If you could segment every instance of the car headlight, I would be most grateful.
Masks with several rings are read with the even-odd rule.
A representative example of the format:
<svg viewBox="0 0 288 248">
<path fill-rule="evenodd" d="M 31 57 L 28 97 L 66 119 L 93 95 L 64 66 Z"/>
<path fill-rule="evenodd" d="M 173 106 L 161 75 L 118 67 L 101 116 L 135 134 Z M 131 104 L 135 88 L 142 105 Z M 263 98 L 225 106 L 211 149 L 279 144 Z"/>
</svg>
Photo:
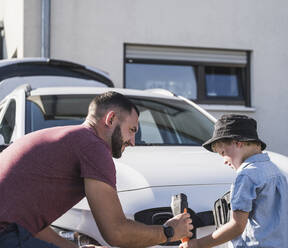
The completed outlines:
<svg viewBox="0 0 288 248">
<path fill-rule="evenodd" d="M 99 242 L 92 238 L 84 234 L 74 231 L 61 228 L 55 226 L 51 226 L 58 234 L 60 236 L 65 239 L 70 241 L 74 243 L 80 247 L 80 246 L 89 245 L 94 245 L 101 246 L 101 244 Z"/>
</svg>

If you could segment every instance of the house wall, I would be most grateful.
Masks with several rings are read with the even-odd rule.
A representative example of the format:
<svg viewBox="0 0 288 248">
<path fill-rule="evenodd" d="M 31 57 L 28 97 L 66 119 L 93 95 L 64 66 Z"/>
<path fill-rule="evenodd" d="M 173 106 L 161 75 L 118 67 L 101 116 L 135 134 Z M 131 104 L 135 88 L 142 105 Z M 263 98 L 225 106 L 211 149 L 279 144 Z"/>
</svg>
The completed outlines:
<svg viewBox="0 0 288 248">
<path fill-rule="evenodd" d="M 41 55 L 41 4 L 42 0 L 24 0 L 23 13 L 24 19 L 23 23 L 24 27 L 23 42 L 23 56 L 20 57 L 40 57 Z"/>
<path fill-rule="evenodd" d="M 0 20 L 3 20 L 5 34 L 4 41 L 4 57 L 10 58 L 16 55 L 22 57 L 23 57 L 23 48 L 24 26 L 23 24 L 24 20 L 23 12 L 24 0 L 0 0 Z"/>
<path fill-rule="evenodd" d="M 199 1 L 193 0 L 144 0 L 124 0 L 118 1 L 96 0 L 51 0 L 51 57 L 65 59 L 98 67 L 108 72 L 118 87 L 123 87 L 123 51 L 125 43 L 156 45 L 213 48 L 242 49 L 251 51 L 251 108 L 213 105 L 203 106 L 216 117 L 227 112 L 248 114 L 258 120 L 259 134 L 262 139 L 268 143 L 268 149 L 288 155 L 288 142 L 286 137 L 288 133 L 287 116 L 288 103 L 287 96 L 288 91 L 286 75 L 288 60 L 288 51 L 286 47 L 288 43 L 288 17 L 287 12 L 288 2 L 284 0 L 275 1 L 271 0 L 244 0 L 240 1 L 222 0 Z M 5 15 L 5 37 L 7 44 L 7 54 L 9 58 L 15 46 L 19 49 L 18 57 L 41 56 L 41 0 L 1 0 L 9 11 Z M 9 21 L 14 18 L 17 22 L 14 27 L 18 34 L 12 35 L 13 25 Z M 20 3 L 12 12 L 10 4 L 15 6 L 15 2 Z M 21 20 L 21 7 L 23 19 Z"/>
</svg>

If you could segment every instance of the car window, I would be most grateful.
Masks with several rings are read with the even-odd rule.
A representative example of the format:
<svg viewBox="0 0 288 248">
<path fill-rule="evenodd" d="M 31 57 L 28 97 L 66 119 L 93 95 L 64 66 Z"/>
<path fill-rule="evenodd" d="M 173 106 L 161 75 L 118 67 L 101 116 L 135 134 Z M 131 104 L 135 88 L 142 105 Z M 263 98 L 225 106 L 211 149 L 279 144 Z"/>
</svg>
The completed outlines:
<svg viewBox="0 0 288 248">
<path fill-rule="evenodd" d="M 178 100 L 154 98 L 134 98 L 132 99 L 139 109 L 140 113 L 139 122 L 139 130 L 136 136 L 136 144 L 149 145 L 200 145 L 211 137 L 214 123 L 203 114 L 192 106 L 183 101 Z"/>
<path fill-rule="evenodd" d="M 11 100 L 7 109 L 0 124 L 0 135 L 1 133 L 4 139 L 5 143 L 5 144 L 9 144 L 11 140 L 12 135 L 15 127 L 15 122 L 16 108 L 16 104 L 15 100 Z"/>
<path fill-rule="evenodd" d="M 139 117 L 139 123 L 141 123 L 141 128 L 138 132 L 136 136 L 136 139 L 139 144 L 140 141 L 143 145 L 144 140 L 143 139 L 145 136 L 145 142 L 148 143 L 163 143 L 163 139 L 162 139 L 160 131 L 157 126 L 157 124 L 154 119 L 151 112 L 147 109 L 142 111 Z"/>
<path fill-rule="evenodd" d="M 77 125 L 83 123 L 84 119 L 84 115 L 83 117 L 78 115 L 74 116 L 69 110 L 64 107 L 63 111 L 63 115 L 60 116 L 55 114 L 55 115 L 49 112 L 49 107 L 46 106 L 46 112 L 44 113 L 42 108 L 41 110 L 41 106 L 36 103 L 31 101 L 27 101 L 26 104 L 26 119 L 25 128 L 26 128 L 25 132 L 28 133 L 42 129 L 51 127 L 67 125 Z M 48 105 L 52 107 L 52 103 Z M 53 102 L 52 98 L 50 102 Z M 64 114 L 65 111 L 65 116 Z"/>
<path fill-rule="evenodd" d="M 181 100 L 175 99 L 144 97 L 129 97 L 137 106 L 140 112 L 139 121 L 139 129 L 136 135 L 135 141 L 137 145 L 200 145 L 212 136 L 213 128 L 214 123 L 202 113 L 192 106 Z M 55 96 L 37 96 L 29 97 L 26 108 L 26 133 L 49 127 L 63 125 L 71 125 L 83 123 L 86 116 L 89 104 L 94 95 L 59 95 Z"/>
</svg>

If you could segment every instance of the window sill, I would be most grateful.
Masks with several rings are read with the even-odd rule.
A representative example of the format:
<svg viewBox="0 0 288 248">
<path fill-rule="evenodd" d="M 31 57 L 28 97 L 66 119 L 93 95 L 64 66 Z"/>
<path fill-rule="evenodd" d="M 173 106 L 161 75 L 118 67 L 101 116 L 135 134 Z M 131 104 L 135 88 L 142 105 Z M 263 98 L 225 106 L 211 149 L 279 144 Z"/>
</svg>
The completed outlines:
<svg viewBox="0 0 288 248">
<path fill-rule="evenodd" d="M 201 107 L 208 111 L 224 111 L 231 112 L 229 111 L 242 112 L 256 112 L 256 109 L 252 107 L 248 107 L 239 105 L 219 105 L 211 104 L 213 105 L 203 104 L 199 104 Z"/>
</svg>

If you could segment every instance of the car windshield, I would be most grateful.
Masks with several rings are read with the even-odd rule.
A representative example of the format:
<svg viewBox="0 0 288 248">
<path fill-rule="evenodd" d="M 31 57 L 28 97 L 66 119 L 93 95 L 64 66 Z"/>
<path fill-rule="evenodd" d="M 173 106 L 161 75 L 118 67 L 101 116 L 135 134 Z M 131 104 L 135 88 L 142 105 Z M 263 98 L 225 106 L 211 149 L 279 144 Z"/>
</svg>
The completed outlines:
<svg viewBox="0 0 288 248">
<path fill-rule="evenodd" d="M 139 121 L 139 129 L 136 135 L 135 140 L 136 145 L 142 146 L 149 145 L 168 145 L 179 146 L 181 145 L 196 146 L 200 145 L 212 136 L 213 128 L 214 123 L 202 113 L 191 105 L 180 99 L 172 99 L 149 97 L 134 97 L 129 97 L 137 106 L 140 112 Z M 87 112 L 89 103 L 95 95 L 46 95 L 44 96 L 30 96 L 26 103 L 26 133 L 49 127 L 67 125 L 74 125 L 83 123 Z"/>
</svg>

